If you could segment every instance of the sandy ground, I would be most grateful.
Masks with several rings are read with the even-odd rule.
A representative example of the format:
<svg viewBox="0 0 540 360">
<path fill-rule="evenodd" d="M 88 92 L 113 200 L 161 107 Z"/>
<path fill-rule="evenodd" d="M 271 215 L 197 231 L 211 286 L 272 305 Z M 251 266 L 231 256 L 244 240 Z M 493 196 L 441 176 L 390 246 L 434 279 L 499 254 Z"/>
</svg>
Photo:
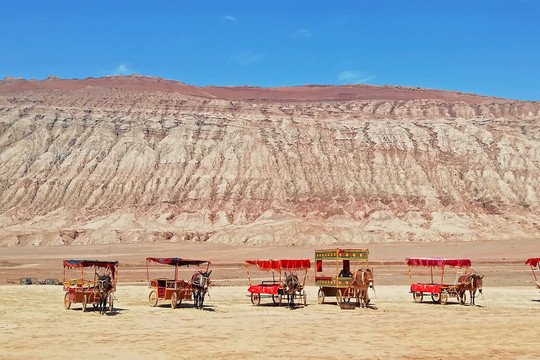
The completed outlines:
<svg viewBox="0 0 540 360">
<path fill-rule="evenodd" d="M 386 359 L 390 357 L 408 359 L 442 359 L 465 356 L 478 359 L 516 359 L 535 358 L 540 344 L 538 325 L 540 314 L 540 294 L 531 287 L 491 288 L 485 290 L 485 297 L 478 299 L 476 307 L 456 305 L 453 301 L 446 305 L 435 305 L 430 302 L 413 303 L 407 286 L 380 286 L 372 296 L 377 309 L 342 310 L 334 303 L 320 305 L 315 303 L 317 288 L 308 286 L 308 306 L 291 309 L 271 305 L 271 299 L 263 298 L 259 307 L 251 306 L 245 287 L 213 287 L 204 310 L 196 310 L 190 302 L 172 310 L 168 303 L 152 308 L 146 302 L 149 289 L 144 286 L 120 285 L 117 292 L 116 310 L 103 317 L 92 309 L 83 314 L 80 305 L 74 304 L 72 309 L 65 310 L 62 303 L 63 293 L 61 287 L 49 286 L 9 286 L 2 286 L 0 299 L 1 359 L 52 359 L 72 355 L 77 357 L 92 353 L 93 358 L 137 359 L 164 358 L 226 358 L 245 359 L 258 358 L 317 359 L 349 357 L 353 358 Z"/>
<path fill-rule="evenodd" d="M 386 359 L 390 357 L 402 359 L 444 359 L 463 356 L 479 359 L 536 359 L 540 343 L 538 320 L 540 316 L 540 294 L 533 284 L 530 268 L 524 265 L 525 258 L 540 254 L 538 242 L 516 241 L 506 243 L 370 244 L 370 257 L 375 273 L 376 292 L 369 293 L 376 309 L 341 310 L 335 303 L 316 304 L 316 291 L 310 271 L 307 283 L 308 306 L 294 309 L 273 306 L 269 298 L 263 298 L 259 307 L 252 306 L 248 297 L 246 276 L 243 261 L 248 258 L 313 258 L 313 248 L 238 248 L 199 244 L 150 244 L 45 248 L 0 248 L 0 302 L 0 359 L 40 359 L 63 358 L 67 356 L 124 359 L 171 358 L 252 358 L 321 359 L 325 358 Z M 477 306 L 460 306 L 452 298 L 447 305 L 435 305 L 425 298 L 423 303 L 413 303 L 409 290 L 408 268 L 402 261 L 408 256 L 462 256 L 469 254 L 477 271 L 485 274 L 484 295 L 477 299 Z M 92 309 L 83 314 L 78 303 L 69 310 L 64 309 L 62 286 L 10 285 L 24 275 L 41 279 L 49 277 L 62 278 L 61 258 L 117 259 L 121 264 L 114 311 L 103 317 Z M 175 256 L 212 259 L 214 268 L 212 288 L 204 310 L 196 310 L 191 303 L 185 303 L 172 310 L 167 302 L 153 309 L 146 303 L 149 290 L 146 284 L 145 256 Z M 253 277 L 262 278 L 267 274 L 254 272 Z"/>
</svg>

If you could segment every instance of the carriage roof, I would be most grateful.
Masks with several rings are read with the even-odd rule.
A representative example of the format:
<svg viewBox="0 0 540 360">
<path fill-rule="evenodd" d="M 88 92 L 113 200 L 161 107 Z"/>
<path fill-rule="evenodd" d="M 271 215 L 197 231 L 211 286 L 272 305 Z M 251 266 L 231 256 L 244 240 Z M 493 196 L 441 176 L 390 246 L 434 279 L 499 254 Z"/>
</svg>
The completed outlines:
<svg viewBox="0 0 540 360">
<path fill-rule="evenodd" d="M 206 263 L 210 264 L 210 261 L 202 260 L 195 260 L 179 258 L 155 258 L 149 257 L 145 259 L 148 261 L 146 262 L 154 262 L 162 264 L 170 265 L 175 266 L 186 266 L 193 265 L 197 266 Z"/>
<path fill-rule="evenodd" d="M 114 269 L 114 267 L 118 265 L 118 261 L 108 261 L 86 260 L 63 260 L 64 267 L 74 268 L 95 267 Z"/>
<path fill-rule="evenodd" d="M 369 253 L 369 249 L 342 249 L 336 248 L 338 249 L 333 249 L 315 250 L 315 260 L 336 260 L 340 259 L 345 260 L 368 260 Z"/>
<path fill-rule="evenodd" d="M 463 267 L 471 267 L 471 260 L 466 258 L 458 259 L 433 258 L 406 258 L 407 265 L 412 266 L 418 266 L 427 267 L 436 266 L 442 268 L 446 266 Z"/>
<path fill-rule="evenodd" d="M 278 260 L 246 260 L 244 263 L 258 266 L 260 270 L 268 271 L 279 270 L 294 270 L 303 269 L 307 270 L 311 267 L 311 263 L 309 259 L 280 259 Z"/>
<path fill-rule="evenodd" d="M 529 258 L 526 262 L 525 264 L 528 264 L 533 267 L 536 267 L 540 261 L 540 258 Z"/>
<path fill-rule="evenodd" d="M 101 268 L 105 268 L 109 270 L 114 278 L 118 269 L 118 261 L 109 261 L 87 260 L 63 260 L 63 264 L 64 268 L 70 268 L 74 269 L 76 268 L 81 269 L 91 267 Z M 65 276 L 65 270 L 64 273 Z"/>
</svg>

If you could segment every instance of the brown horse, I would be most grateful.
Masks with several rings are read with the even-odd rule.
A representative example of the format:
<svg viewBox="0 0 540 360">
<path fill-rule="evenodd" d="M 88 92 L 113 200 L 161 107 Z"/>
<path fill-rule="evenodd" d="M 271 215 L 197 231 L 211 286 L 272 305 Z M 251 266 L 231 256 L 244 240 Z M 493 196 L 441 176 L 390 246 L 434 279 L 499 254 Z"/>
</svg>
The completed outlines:
<svg viewBox="0 0 540 360">
<path fill-rule="evenodd" d="M 368 288 L 373 288 L 373 270 L 368 268 L 366 269 L 359 268 L 353 275 L 353 278 L 346 291 L 347 293 L 350 288 L 355 288 L 357 306 L 367 307 L 369 303 Z"/>
<path fill-rule="evenodd" d="M 106 314 L 107 300 L 112 289 L 112 283 L 111 276 L 107 274 L 103 275 L 99 275 L 98 278 L 98 289 L 97 287 L 99 299 L 98 306 L 98 311 L 102 314 Z"/>
<path fill-rule="evenodd" d="M 212 270 L 208 272 L 204 272 L 200 271 L 195 272 L 192 278 L 192 289 L 194 304 L 197 309 L 202 309 L 203 307 L 204 299 L 210 285 L 210 277 Z"/>
<path fill-rule="evenodd" d="M 482 295 L 482 287 L 483 279 L 484 275 L 479 275 L 474 273 L 467 275 L 461 275 L 458 280 L 456 288 L 458 295 L 459 300 L 462 305 L 466 304 L 465 303 L 465 292 L 469 290 L 470 296 L 470 304 L 471 306 L 475 305 L 475 299 L 476 289 Z"/>
<path fill-rule="evenodd" d="M 285 278 L 283 291 L 285 296 L 286 294 L 287 296 L 288 304 L 291 309 L 295 306 L 294 301 L 294 299 L 300 287 L 300 284 L 298 280 L 298 276 L 291 272 L 289 275 L 286 271 L 284 275 Z"/>
</svg>

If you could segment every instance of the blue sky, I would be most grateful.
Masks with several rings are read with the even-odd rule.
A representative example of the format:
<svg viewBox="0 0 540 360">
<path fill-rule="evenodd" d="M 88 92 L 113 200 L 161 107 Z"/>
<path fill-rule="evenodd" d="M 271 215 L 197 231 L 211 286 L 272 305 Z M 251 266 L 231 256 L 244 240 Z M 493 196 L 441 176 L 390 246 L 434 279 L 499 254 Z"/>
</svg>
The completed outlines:
<svg viewBox="0 0 540 360">
<path fill-rule="evenodd" d="M 62 78 L 82 78 L 134 73 L 171 79 L 195 85 L 232 85 L 275 86 L 358 83 L 399 85 L 454 90 L 522 100 L 540 100 L 540 0 L 399 1 L 321 1 L 237 0 L 219 1 L 42 1 L 18 1 L 0 0 L 0 78 L 7 76 L 41 79 L 53 74 Z"/>
</svg>

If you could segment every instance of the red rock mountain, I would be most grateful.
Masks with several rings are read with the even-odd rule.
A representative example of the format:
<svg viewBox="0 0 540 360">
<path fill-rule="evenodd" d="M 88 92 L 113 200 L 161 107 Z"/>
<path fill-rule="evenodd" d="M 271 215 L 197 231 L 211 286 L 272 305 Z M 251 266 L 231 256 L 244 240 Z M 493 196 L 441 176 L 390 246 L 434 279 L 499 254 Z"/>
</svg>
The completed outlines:
<svg viewBox="0 0 540 360">
<path fill-rule="evenodd" d="M 540 229 L 540 103 L 502 99 L 455 92 L 403 87 L 358 85 L 267 88 L 247 87 L 198 87 L 163 79 L 139 76 L 63 80 L 53 77 L 41 81 L 7 78 L 0 82 L 0 246 L 169 241 L 200 241 L 263 245 L 335 244 L 353 242 L 426 241 L 528 238 L 538 237 Z"/>
</svg>

